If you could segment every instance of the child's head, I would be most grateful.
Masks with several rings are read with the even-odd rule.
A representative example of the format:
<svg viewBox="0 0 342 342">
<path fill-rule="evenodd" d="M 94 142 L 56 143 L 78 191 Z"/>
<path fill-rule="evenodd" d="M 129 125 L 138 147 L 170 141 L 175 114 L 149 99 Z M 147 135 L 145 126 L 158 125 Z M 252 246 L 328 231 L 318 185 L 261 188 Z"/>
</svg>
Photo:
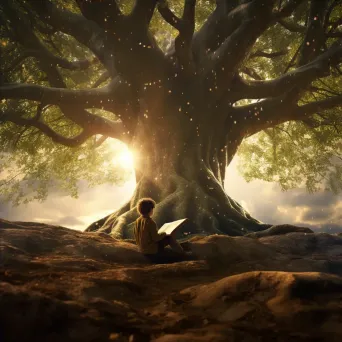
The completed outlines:
<svg viewBox="0 0 342 342">
<path fill-rule="evenodd" d="M 139 200 L 137 206 L 138 213 L 144 216 L 152 216 L 153 212 L 153 208 L 154 209 L 156 204 L 154 200 L 150 198 L 143 198 Z"/>
</svg>

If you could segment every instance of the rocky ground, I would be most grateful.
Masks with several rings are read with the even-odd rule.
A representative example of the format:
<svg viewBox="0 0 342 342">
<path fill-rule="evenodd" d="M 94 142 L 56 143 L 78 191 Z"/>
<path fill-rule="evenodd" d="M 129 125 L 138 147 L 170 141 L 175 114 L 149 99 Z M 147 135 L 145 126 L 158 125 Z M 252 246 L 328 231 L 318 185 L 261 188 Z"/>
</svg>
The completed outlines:
<svg viewBox="0 0 342 342">
<path fill-rule="evenodd" d="M 149 264 L 139 253 L 133 242 L 116 240 L 105 234 L 83 233 L 65 228 L 33 223 L 0 221 L 0 341 L 83 341 L 156 341 L 160 342 L 183 341 L 342 341 L 342 237 L 323 233 L 315 234 L 308 229 L 289 226 L 275 226 L 263 232 L 243 237 L 214 236 L 193 238 L 183 246 L 193 252 L 198 260 L 159 265 Z"/>
</svg>

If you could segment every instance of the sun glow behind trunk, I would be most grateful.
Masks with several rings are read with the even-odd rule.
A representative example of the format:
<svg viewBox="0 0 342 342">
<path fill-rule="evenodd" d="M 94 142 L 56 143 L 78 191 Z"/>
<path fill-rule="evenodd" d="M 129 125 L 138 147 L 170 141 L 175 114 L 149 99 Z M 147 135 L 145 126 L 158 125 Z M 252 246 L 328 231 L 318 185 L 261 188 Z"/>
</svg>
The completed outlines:
<svg viewBox="0 0 342 342">
<path fill-rule="evenodd" d="M 110 147 L 114 152 L 113 157 L 111 160 L 112 165 L 129 170 L 133 170 L 136 165 L 136 153 L 128 148 L 126 145 L 114 140 L 110 141 L 107 141 Z"/>
<path fill-rule="evenodd" d="M 134 157 L 132 152 L 131 152 L 127 149 L 123 149 L 118 155 L 113 158 L 113 163 L 118 165 L 124 168 L 130 169 L 134 167 Z"/>
</svg>

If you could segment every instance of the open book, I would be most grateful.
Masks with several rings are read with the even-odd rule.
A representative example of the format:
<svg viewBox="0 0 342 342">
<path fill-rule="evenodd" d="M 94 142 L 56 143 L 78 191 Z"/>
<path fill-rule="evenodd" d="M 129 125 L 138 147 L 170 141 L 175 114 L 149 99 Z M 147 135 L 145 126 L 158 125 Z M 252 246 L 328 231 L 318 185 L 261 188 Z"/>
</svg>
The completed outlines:
<svg viewBox="0 0 342 342">
<path fill-rule="evenodd" d="M 164 233 L 164 232 L 168 235 L 170 235 L 177 229 L 181 227 L 184 223 L 188 221 L 188 219 L 186 218 L 184 219 L 178 220 L 171 222 L 166 223 L 158 230 L 158 234 Z"/>
</svg>

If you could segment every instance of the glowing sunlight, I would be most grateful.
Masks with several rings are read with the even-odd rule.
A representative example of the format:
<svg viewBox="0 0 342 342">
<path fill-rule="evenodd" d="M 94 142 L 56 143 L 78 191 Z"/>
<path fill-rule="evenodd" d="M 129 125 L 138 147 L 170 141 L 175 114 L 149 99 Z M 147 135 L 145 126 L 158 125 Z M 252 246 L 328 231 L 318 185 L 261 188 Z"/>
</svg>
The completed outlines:
<svg viewBox="0 0 342 342">
<path fill-rule="evenodd" d="M 111 140 L 107 142 L 107 143 L 112 151 L 114 152 L 111 161 L 111 163 L 115 166 L 129 170 L 129 169 L 133 169 L 137 162 L 137 157 L 135 152 L 131 150 L 124 144 L 115 140 Z"/>
<path fill-rule="evenodd" d="M 119 164 L 119 166 L 130 169 L 134 167 L 134 157 L 132 152 L 131 152 L 127 149 L 123 149 L 118 155 L 113 158 L 113 163 L 115 164 Z"/>
</svg>

